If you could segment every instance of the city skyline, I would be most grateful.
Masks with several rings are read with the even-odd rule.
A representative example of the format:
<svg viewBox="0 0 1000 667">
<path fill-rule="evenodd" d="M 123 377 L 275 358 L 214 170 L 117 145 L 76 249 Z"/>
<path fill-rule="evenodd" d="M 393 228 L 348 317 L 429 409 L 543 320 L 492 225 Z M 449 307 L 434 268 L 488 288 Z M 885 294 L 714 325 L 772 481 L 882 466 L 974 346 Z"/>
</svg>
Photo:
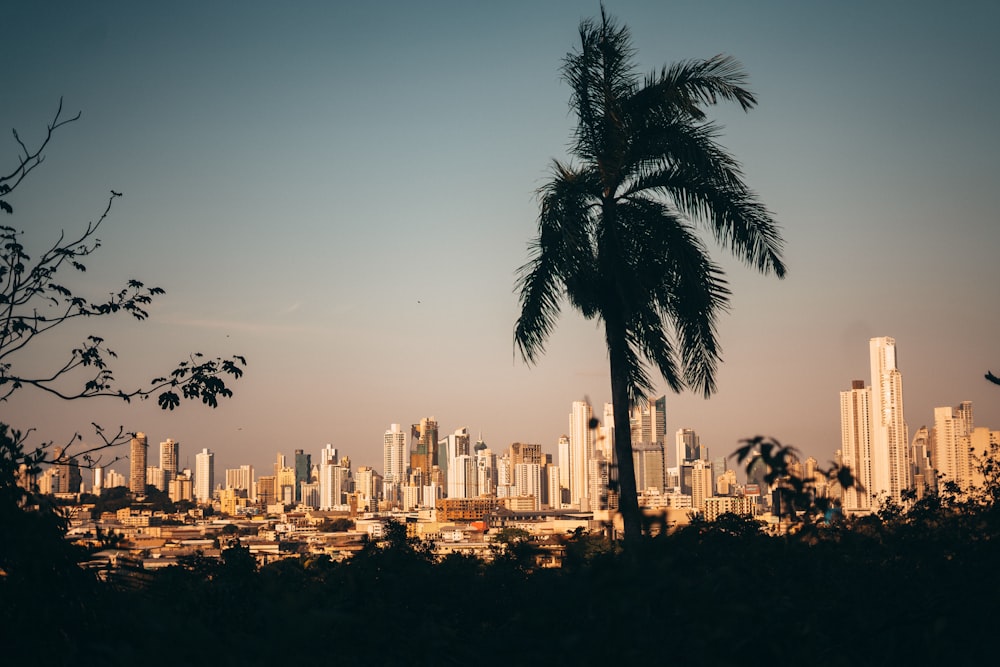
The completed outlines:
<svg viewBox="0 0 1000 667">
<path fill-rule="evenodd" d="M 29 146 L 39 136 L 60 98 L 81 120 L 58 131 L 41 166 L 19 189 L 6 223 L 25 230 L 29 252 L 97 217 L 111 188 L 124 193 L 101 232 L 102 247 L 74 285 L 99 295 L 133 277 L 167 289 L 144 323 L 120 321 L 99 329 L 120 356 L 115 376 L 128 386 L 144 384 L 190 352 L 246 355 L 247 374 L 217 411 L 189 404 L 165 414 L 151 402 L 80 401 L 67 404 L 23 390 L 2 408 L 1 418 L 59 446 L 77 432 L 93 443 L 91 421 L 181 443 L 180 464 L 207 446 L 222 470 L 249 461 L 264 471 L 275 450 L 315 452 L 328 441 L 358 464 L 380 468 L 386 427 L 436 414 L 444 434 L 465 426 L 493 447 L 533 441 L 554 452 L 565 427 L 566 405 L 589 398 L 596 411 L 609 399 L 606 350 L 594 325 L 565 312 L 540 364 L 530 368 L 516 361 L 511 336 L 517 310 L 512 274 L 526 259 L 538 212 L 533 192 L 545 180 L 551 159 L 564 157 L 572 122 L 558 68 L 577 38 L 578 21 L 600 11 L 592 2 L 512 3 L 489 9 L 432 3 L 371 8 L 302 3 L 296 15 L 261 2 L 232 9 L 60 5 L 58 12 L 27 4 L 12 9 L 3 54 L 24 64 L 10 74 L 0 130 L 16 127 Z M 972 2 L 959 11 L 927 3 L 909 3 L 905 11 L 853 1 L 825 9 L 778 2 L 657 6 L 624 0 L 606 8 L 632 30 L 642 68 L 727 52 L 742 62 L 761 105 L 750 114 L 720 108 L 721 140 L 744 165 L 748 182 L 783 226 L 790 275 L 783 281 L 766 280 L 719 255 L 733 291 L 732 311 L 719 321 L 723 355 L 716 397 L 666 394 L 667 431 L 692 427 L 715 455 L 733 452 L 741 439 L 763 433 L 827 462 L 840 443 L 836 395 L 869 370 L 863 341 L 888 334 L 901 343 L 909 431 L 934 423 L 934 408 L 972 400 L 983 424 L 1000 424 L 998 391 L 981 376 L 1000 365 L 992 268 L 1000 239 L 992 193 L 999 137 L 991 117 L 1000 93 L 991 85 L 1000 51 L 989 30 L 1000 16 L 996 6 Z M 77 328 L 32 351 L 34 365 L 70 348 L 91 330 Z M 2 158 L 11 160 L 15 149 L 8 134 Z"/>
</svg>

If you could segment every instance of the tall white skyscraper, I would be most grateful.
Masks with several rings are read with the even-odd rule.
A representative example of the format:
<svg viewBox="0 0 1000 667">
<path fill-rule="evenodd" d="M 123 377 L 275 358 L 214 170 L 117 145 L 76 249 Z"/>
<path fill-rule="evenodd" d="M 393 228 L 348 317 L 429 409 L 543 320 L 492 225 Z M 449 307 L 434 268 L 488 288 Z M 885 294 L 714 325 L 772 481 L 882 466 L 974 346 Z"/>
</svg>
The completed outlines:
<svg viewBox="0 0 1000 667">
<path fill-rule="evenodd" d="M 854 380 L 851 391 L 840 392 L 841 425 L 841 454 L 842 464 L 850 469 L 857 483 L 854 487 L 844 490 L 843 503 L 844 510 L 871 510 L 872 466 L 872 456 L 871 387 L 865 387 L 864 380 Z"/>
<path fill-rule="evenodd" d="M 383 457 L 384 455 L 384 482 L 400 484 L 406 480 L 407 455 L 406 434 L 399 423 L 391 425 L 389 430 L 385 431 Z"/>
<path fill-rule="evenodd" d="M 972 406 L 970 402 L 963 402 L 958 409 L 947 407 L 935 407 L 934 412 L 935 419 L 933 434 L 931 440 L 931 454 L 933 466 L 941 476 L 941 482 L 955 482 L 961 489 L 966 489 L 972 481 L 972 458 L 969 451 L 971 445 L 970 436 L 974 427 L 972 415 Z"/>
<path fill-rule="evenodd" d="M 877 337 L 870 339 L 872 440 L 872 483 L 870 494 L 877 496 L 885 495 L 898 502 L 903 491 L 912 487 L 908 431 L 904 416 L 901 374 L 897 366 L 896 343 L 892 337 Z"/>
<path fill-rule="evenodd" d="M 452 477 L 459 476 L 465 477 L 466 471 L 455 471 L 454 462 L 459 456 L 468 456 L 474 467 L 474 462 L 471 439 L 468 429 L 464 427 L 449 435 L 439 442 L 439 464 L 444 473 L 447 495 L 451 498 Z"/>
<path fill-rule="evenodd" d="M 560 468 L 568 466 L 569 478 L 570 504 L 580 509 L 588 509 L 589 486 L 588 482 L 589 462 L 593 456 L 594 448 L 594 430 L 590 428 L 590 422 L 592 418 L 592 408 L 588 402 L 578 401 L 572 403 L 572 411 L 569 416 L 569 462 L 559 461 Z"/>
<path fill-rule="evenodd" d="M 199 503 L 206 503 L 211 501 L 214 487 L 214 454 L 208 448 L 203 448 L 203 450 L 196 455 L 195 484 L 194 490 L 196 499 Z"/>
</svg>

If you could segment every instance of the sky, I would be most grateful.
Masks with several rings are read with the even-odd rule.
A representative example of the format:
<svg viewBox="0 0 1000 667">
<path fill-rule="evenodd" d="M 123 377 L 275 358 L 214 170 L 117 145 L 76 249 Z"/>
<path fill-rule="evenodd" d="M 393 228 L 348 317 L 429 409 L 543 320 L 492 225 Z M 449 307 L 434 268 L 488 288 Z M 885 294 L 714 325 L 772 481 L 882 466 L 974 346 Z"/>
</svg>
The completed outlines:
<svg viewBox="0 0 1000 667">
<path fill-rule="evenodd" d="M 92 320 L 37 342 L 16 363 L 43 369 L 92 332 L 104 336 L 119 355 L 115 375 L 125 386 L 139 386 L 193 353 L 246 356 L 249 365 L 232 398 L 213 411 L 192 402 L 165 414 L 152 402 L 58 401 L 24 389 L 0 407 L 0 420 L 35 430 L 32 441 L 66 442 L 75 432 L 94 442 L 92 422 L 180 442 L 182 466 L 205 446 L 215 452 L 217 471 L 248 463 L 265 472 L 278 453 L 317 452 L 330 442 L 357 465 L 382 466 L 382 435 L 390 425 L 436 416 L 442 436 L 464 426 L 497 451 L 516 441 L 540 443 L 552 455 L 576 399 L 601 405 L 610 398 L 607 355 L 599 325 L 566 308 L 540 362 L 528 367 L 513 350 L 512 330 L 519 311 L 513 278 L 537 229 L 537 198 L 554 159 L 565 160 L 574 119 L 558 68 L 577 42 L 579 21 L 600 14 L 598 2 L 429 2 L 8 3 L 0 35 L 5 90 L 0 105 L 0 171 L 16 166 L 15 127 L 29 146 L 39 141 L 60 100 L 82 119 L 57 131 L 40 166 L 9 199 L 16 211 L 2 222 L 23 229 L 30 254 L 99 217 L 111 189 L 124 193 L 98 235 L 103 244 L 71 286 L 95 299 L 134 278 L 165 289 L 146 322 Z M 933 408 L 972 400 L 977 424 L 1000 430 L 1000 389 L 982 379 L 987 368 L 1000 373 L 1000 314 L 996 294 L 1000 226 L 996 209 L 1000 44 L 995 38 L 1000 5 L 990 2 L 655 2 L 608 0 L 606 10 L 631 29 L 640 71 L 726 52 L 742 62 L 760 105 L 748 114 L 724 105 L 709 112 L 724 128 L 721 141 L 742 163 L 747 181 L 783 228 L 788 276 L 783 281 L 757 274 L 711 245 L 731 284 L 731 308 L 718 325 L 723 354 L 715 396 L 668 393 L 668 433 L 693 427 L 714 456 L 732 453 L 742 438 L 767 434 L 827 463 L 840 446 L 839 393 L 869 375 L 868 338 L 896 338 L 909 431 L 933 422 Z"/>
</svg>

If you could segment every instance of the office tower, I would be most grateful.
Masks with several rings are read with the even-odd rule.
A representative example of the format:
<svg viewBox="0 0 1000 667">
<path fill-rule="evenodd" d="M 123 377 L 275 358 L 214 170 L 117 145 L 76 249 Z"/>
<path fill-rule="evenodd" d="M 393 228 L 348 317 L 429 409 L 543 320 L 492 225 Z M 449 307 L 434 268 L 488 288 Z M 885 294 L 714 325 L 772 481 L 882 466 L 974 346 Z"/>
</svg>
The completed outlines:
<svg viewBox="0 0 1000 667">
<path fill-rule="evenodd" d="M 144 495 L 146 488 L 147 448 L 147 442 L 146 435 L 141 432 L 136 432 L 131 440 L 130 447 L 130 470 L 129 489 L 133 494 Z"/>
<path fill-rule="evenodd" d="M 452 459 L 452 464 L 449 469 L 447 497 L 452 498 L 473 498 L 479 495 L 479 480 L 480 474 L 478 466 L 478 458 L 468 454 L 460 454 Z"/>
<path fill-rule="evenodd" d="M 594 453 L 600 452 L 608 462 L 616 461 L 616 456 L 614 450 L 615 426 L 614 422 L 613 403 L 605 403 L 603 410 L 603 419 L 598 429 L 597 436 L 594 445 Z"/>
<path fill-rule="evenodd" d="M 686 429 L 682 428 L 677 431 L 675 435 L 675 449 L 676 463 L 679 469 L 684 463 L 700 459 L 700 438 L 693 429 Z"/>
<path fill-rule="evenodd" d="M 301 484 L 310 482 L 310 475 L 312 466 L 311 461 L 311 455 L 306 453 L 300 449 L 295 449 L 294 454 L 295 496 L 297 501 L 302 501 Z"/>
<path fill-rule="evenodd" d="M 588 402 L 576 401 L 572 403 L 572 410 L 569 416 L 569 436 L 568 461 L 559 460 L 560 467 L 567 466 L 569 475 L 570 505 L 583 510 L 590 508 L 587 500 L 589 492 L 588 476 L 590 459 L 593 458 L 595 429 L 591 429 L 592 409 Z"/>
<path fill-rule="evenodd" d="M 843 491 L 843 509 L 848 510 L 871 510 L 872 468 L 872 454 L 871 387 L 866 388 L 863 380 L 853 380 L 851 390 L 840 392 L 841 432 L 841 464 L 851 470 L 856 482 L 854 486 Z"/>
<path fill-rule="evenodd" d="M 168 492 L 171 502 L 194 501 L 194 496 L 193 483 L 187 471 L 185 472 L 179 472 L 175 478 L 168 483 Z"/>
<path fill-rule="evenodd" d="M 510 456 L 512 464 L 515 465 L 522 463 L 532 463 L 541 465 L 543 457 L 540 444 L 516 443 L 511 443 L 510 450 Z"/>
<path fill-rule="evenodd" d="M 875 496 L 885 495 L 897 502 L 902 501 L 902 492 L 912 487 L 910 472 L 908 431 L 904 416 L 901 372 L 898 368 L 895 340 L 890 337 L 879 337 L 870 339 L 870 354 L 872 381 L 871 409 L 872 421 L 872 485 L 869 492 Z"/>
<path fill-rule="evenodd" d="M 56 447 L 53 452 L 53 458 L 54 468 L 58 470 L 60 481 L 59 492 L 64 493 L 76 493 L 81 491 L 82 481 L 82 476 L 77 459 L 66 455 L 62 447 Z"/>
<path fill-rule="evenodd" d="M 146 477 L 147 485 L 152 486 L 161 491 L 167 491 L 168 487 L 164 475 L 164 471 L 160 468 L 156 466 L 148 466 L 147 468 Z"/>
<path fill-rule="evenodd" d="M 94 489 L 93 491 L 94 495 L 101 495 L 104 484 L 104 468 L 101 466 L 95 466 L 93 471 L 94 473 Z"/>
<path fill-rule="evenodd" d="M 914 489 L 917 495 L 917 499 L 921 498 L 928 490 L 932 491 L 936 490 L 937 478 L 931 458 L 931 443 L 932 437 L 929 429 L 925 426 L 921 426 L 915 433 L 911 445 L 911 454 L 912 476 L 914 483 Z"/>
<path fill-rule="evenodd" d="M 516 496 L 525 497 L 530 496 L 534 498 L 534 509 L 538 511 L 541 507 L 542 487 L 542 466 L 538 463 L 532 463 L 520 462 L 512 464 L 513 472 L 514 491 L 512 495 Z"/>
<path fill-rule="evenodd" d="M 705 508 L 705 499 L 713 496 L 715 489 L 711 465 L 707 462 L 699 459 L 694 461 L 691 467 L 691 485 L 692 507 L 696 512 L 703 513 Z"/>
<path fill-rule="evenodd" d="M 610 484 L 612 471 L 610 463 L 600 451 L 594 456 L 588 460 L 588 482 L 589 486 L 587 499 L 590 510 L 611 510 L 617 508 L 617 494 L 611 490 Z"/>
<path fill-rule="evenodd" d="M 570 502 L 569 496 L 570 490 L 571 466 L 571 457 L 570 440 L 567 435 L 561 435 L 557 444 L 557 458 L 560 477 L 560 493 L 561 497 L 560 504 L 567 507 Z"/>
<path fill-rule="evenodd" d="M 996 448 L 1000 447 L 1000 431 L 989 429 L 985 427 L 974 427 L 969 435 L 970 465 L 970 472 L 972 484 L 978 487 L 983 487 L 986 483 L 986 470 L 984 466 Z"/>
<path fill-rule="evenodd" d="M 266 510 L 269 505 L 275 504 L 277 498 L 276 481 L 274 476 L 262 476 L 258 477 L 256 491 L 257 503 Z"/>
<path fill-rule="evenodd" d="M 415 470 L 420 468 L 426 476 L 430 474 L 434 466 L 440 466 L 438 447 L 438 425 L 434 417 L 420 419 L 420 423 L 411 426 L 411 436 L 414 446 L 410 458 L 410 467 Z"/>
<path fill-rule="evenodd" d="M 162 471 L 164 483 L 164 490 L 168 487 L 170 481 L 175 479 L 178 471 L 179 455 L 179 444 L 169 437 L 166 440 L 160 443 L 160 463 L 159 467 Z"/>
<path fill-rule="evenodd" d="M 337 450 L 328 443 L 320 453 L 319 478 L 320 492 L 319 505 L 321 510 L 327 510 L 344 505 L 345 494 L 349 491 L 348 487 L 349 469 L 342 466 L 337 457 Z"/>
<path fill-rule="evenodd" d="M 301 495 L 301 503 L 306 506 L 311 508 L 318 509 L 320 504 L 320 499 L 319 482 L 303 482 L 300 487 Z"/>
<path fill-rule="evenodd" d="M 123 475 L 114 470 L 107 470 L 105 473 L 105 488 L 111 489 L 109 488 L 125 487 L 126 481 Z"/>
<path fill-rule="evenodd" d="M 201 452 L 196 455 L 196 464 L 194 486 L 194 491 L 197 502 L 202 503 L 206 503 L 211 502 L 214 488 L 214 454 L 208 448 L 204 448 Z"/>
<path fill-rule="evenodd" d="M 630 416 L 631 437 L 633 446 L 640 443 L 666 443 L 666 399 L 664 395 L 657 398 L 649 397 L 645 405 L 637 405 L 632 408 Z"/>
<path fill-rule="evenodd" d="M 383 454 L 384 465 L 383 472 L 385 482 L 399 485 L 407 480 L 407 459 L 406 434 L 401 428 L 400 424 L 391 424 L 390 429 L 385 432 Z"/>
<path fill-rule="evenodd" d="M 665 480 L 664 451 L 662 442 L 633 442 L 633 462 L 635 471 L 637 491 L 641 493 L 655 489 L 659 492 L 663 492 L 665 488 Z"/>
<path fill-rule="evenodd" d="M 546 481 L 547 493 L 547 500 L 542 502 L 552 509 L 563 509 L 563 500 L 561 484 L 561 471 L 559 466 L 551 464 L 544 466 L 544 473 Z"/>
<path fill-rule="evenodd" d="M 477 471 L 477 487 L 478 495 L 496 495 L 497 472 L 496 455 L 487 447 L 479 448 L 478 442 L 475 449 L 475 460 Z"/>
<path fill-rule="evenodd" d="M 276 479 L 276 493 L 278 501 L 287 504 L 294 504 L 296 501 L 296 482 L 295 477 L 296 473 L 295 469 L 286 465 L 275 465 L 276 471 L 275 477 Z M 285 457 L 280 456 L 280 463 L 285 462 Z"/>
<path fill-rule="evenodd" d="M 252 490 L 254 482 L 254 471 L 253 466 L 246 464 L 237 469 L 226 469 L 226 487 L 229 488 L 245 490 L 249 492 Z"/>
<path fill-rule="evenodd" d="M 473 462 L 471 437 L 467 428 L 462 427 L 439 442 L 439 464 L 446 490 L 446 494 L 450 497 L 450 493 L 451 479 L 455 459 L 460 456 L 468 456 Z"/>
<path fill-rule="evenodd" d="M 939 474 L 941 483 L 953 482 L 966 491 L 972 482 L 972 461 L 970 455 L 970 428 L 973 424 L 971 403 L 965 402 L 957 409 L 946 407 L 936 407 L 934 411 L 935 423 L 931 438 L 931 457 L 933 466 Z"/>
<path fill-rule="evenodd" d="M 357 471 L 355 477 L 355 489 L 359 497 L 359 510 L 376 511 L 378 508 L 377 503 L 381 490 L 381 476 L 376 472 L 374 468 L 367 466 L 360 466 Z"/>
</svg>

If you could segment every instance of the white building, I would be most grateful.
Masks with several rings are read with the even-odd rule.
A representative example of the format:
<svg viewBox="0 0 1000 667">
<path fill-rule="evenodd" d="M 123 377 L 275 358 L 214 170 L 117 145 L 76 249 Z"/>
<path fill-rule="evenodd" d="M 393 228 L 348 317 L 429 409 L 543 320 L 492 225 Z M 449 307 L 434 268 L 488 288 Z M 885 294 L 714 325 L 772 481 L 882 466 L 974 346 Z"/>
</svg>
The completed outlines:
<svg viewBox="0 0 1000 667">
<path fill-rule="evenodd" d="M 208 448 L 204 448 L 201 452 L 196 455 L 196 464 L 194 486 L 194 492 L 197 502 L 202 503 L 206 503 L 211 501 L 214 487 L 214 454 Z"/>
<path fill-rule="evenodd" d="M 393 484 L 397 487 L 405 482 L 407 478 L 407 457 L 406 432 L 402 429 L 400 424 L 391 424 L 390 429 L 385 431 L 383 449 L 383 465 L 384 483 Z M 395 502 L 398 498 L 390 498 Z"/>
<path fill-rule="evenodd" d="M 877 337 L 870 340 L 870 352 L 872 387 L 871 407 L 872 423 L 872 485 L 869 492 L 875 496 L 886 496 L 898 502 L 902 499 L 901 492 L 912 487 L 908 431 L 904 416 L 901 374 L 897 366 L 895 339 L 888 337 Z"/>
<path fill-rule="evenodd" d="M 590 422 L 593 416 L 590 404 L 583 401 L 577 401 L 572 403 L 572 410 L 569 416 L 569 437 L 568 460 L 559 459 L 560 468 L 567 467 L 568 475 L 568 486 L 570 493 L 570 505 L 585 510 L 589 508 L 588 498 L 589 490 L 588 478 L 589 462 L 594 452 L 594 430 L 590 428 Z"/>
<path fill-rule="evenodd" d="M 840 392 L 841 432 L 841 463 L 850 469 L 856 481 L 856 485 L 843 491 L 843 506 L 844 510 L 862 511 L 871 509 L 872 469 L 872 452 L 871 389 L 861 380 L 854 380 L 850 391 Z"/>
</svg>

